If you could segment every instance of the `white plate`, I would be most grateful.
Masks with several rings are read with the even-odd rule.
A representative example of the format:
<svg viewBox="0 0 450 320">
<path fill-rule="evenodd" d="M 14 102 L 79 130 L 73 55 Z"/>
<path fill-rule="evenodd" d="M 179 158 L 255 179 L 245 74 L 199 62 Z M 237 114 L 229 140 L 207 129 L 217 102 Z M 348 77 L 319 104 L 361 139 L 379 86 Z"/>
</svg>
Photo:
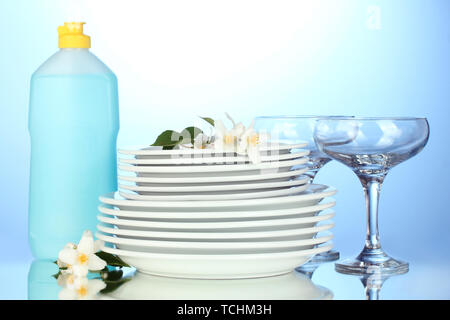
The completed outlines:
<svg viewBox="0 0 450 320">
<path fill-rule="evenodd" d="M 155 156 L 170 157 L 174 155 L 198 155 L 223 156 L 224 152 L 218 152 L 213 149 L 196 149 L 186 148 L 170 150 L 163 150 L 162 147 L 144 146 L 128 149 L 118 149 L 118 152 L 122 154 L 132 155 L 147 156 Z M 293 144 L 289 144 L 275 143 L 267 145 L 261 145 L 259 149 L 262 154 L 269 152 L 280 151 L 286 151 L 288 152 L 292 149 L 300 149 L 306 147 L 308 144 L 308 142 L 303 142 L 301 143 Z"/>
<path fill-rule="evenodd" d="M 316 248 L 304 250 L 249 254 L 224 254 L 220 255 L 210 254 L 198 254 L 194 255 L 184 254 L 169 254 L 142 252 L 129 251 L 110 248 L 105 246 L 101 248 L 105 252 L 117 255 L 124 261 L 141 272 L 149 274 L 182 278 L 223 279 L 253 278 L 278 275 L 288 273 L 297 267 L 303 264 L 315 255 L 332 249 L 333 245 L 327 245 Z"/>
<path fill-rule="evenodd" d="M 223 185 L 239 183 L 269 182 L 286 181 L 303 174 L 309 170 L 306 166 L 298 169 L 285 172 L 270 172 L 252 175 L 247 175 L 239 176 L 241 175 L 218 177 L 173 177 L 169 178 L 159 177 L 141 177 L 120 175 L 118 176 L 119 180 L 134 182 L 138 185 L 147 186 L 172 186 L 175 184 L 181 186 L 203 185 L 206 186 L 212 184 Z"/>
<path fill-rule="evenodd" d="M 172 247 L 157 247 L 153 246 L 149 247 L 145 246 L 124 244 L 118 244 L 114 243 L 117 249 L 138 252 L 158 253 L 167 254 L 213 254 L 217 255 L 222 254 L 242 254 L 249 253 L 247 254 L 266 253 L 290 250 L 306 250 L 311 249 L 327 242 L 322 239 L 319 241 L 313 241 L 314 239 L 305 239 L 304 241 L 310 240 L 310 243 L 301 245 L 293 246 L 265 247 L 254 247 L 248 248 L 244 247 L 230 248 L 213 248 L 215 247 L 208 248 L 186 247 L 182 248 Z M 111 246 L 113 243 L 106 241 Z"/>
<path fill-rule="evenodd" d="M 119 162 L 134 165 L 187 165 L 210 164 L 220 165 L 221 164 L 227 164 L 250 163 L 250 159 L 246 156 L 211 157 L 210 156 L 204 157 L 201 155 L 173 155 L 172 157 L 164 159 L 130 158 L 132 159 L 124 158 L 119 158 Z M 280 154 L 265 156 L 261 156 L 261 162 L 271 162 L 289 160 L 301 158 L 309 155 L 310 151 L 308 150 L 302 150 L 291 153 Z"/>
<path fill-rule="evenodd" d="M 289 209 L 272 210 L 252 211 L 236 211 L 214 212 L 183 212 L 175 211 L 171 212 L 145 211 L 130 211 L 114 209 L 114 206 L 102 204 L 98 207 L 99 211 L 108 215 L 129 218 L 133 219 L 134 218 L 145 220 L 173 221 L 178 220 L 187 221 L 191 220 L 198 221 L 232 221 L 259 219 L 270 219 L 283 217 L 312 216 L 323 210 L 333 207 L 336 203 L 334 199 L 329 199 L 329 202 L 312 206 L 300 207 L 296 207 Z"/>
<path fill-rule="evenodd" d="M 182 212 L 203 211 L 239 211 L 258 210 L 285 209 L 297 207 L 304 207 L 318 204 L 323 198 L 333 196 L 338 191 L 334 188 L 318 184 L 309 184 L 307 189 L 302 195 L 293 195 L 259 199 L 228 200 L 206 201 L 175 201 L 171 202 L 155 201 L 148 201 L 128 200 L 124 199 L 117 193 L 111 193 L 107 195 L 98 197 L 101 202 L 115 206 L 122 210 L 137 211 L 177 211 Z"/>
<path fill-rule="evenodd" d="M 214 192 L 220 192 L 220 194 L 239 191 L 246 192 L 264 189 L 272 189 L 272 190 L 303 185 L 310 181 L 310 177 L 306 176 L 301 176 L 294 180 L 283 181 L 279 182 L 267 182 L 239 184 L 219 185 L 213 185 L 200 186 L 196 185 L 190 186 L 183 186 L 173 185 L 168 187 L 156 186 L 158 187 L 132 185 L 119 183 L 119 188 L 136 192 L 136 193 L 144 195 L 155 195 L 163 193 L 177 194 L 177 195 L 201 193 L 202 194 L 210 194 Z"/>
<path fill-rule="evenodd" d="M 202 173 L 208 173 L 223 174 L 227 173 L 242 174 L 255 174 L 266 169 L 276 169 L 280 170 L 285 167 L 288 171 L 292 167 L 307 163 L 309 158 L 300 158 L 300 159 L 281 161 L 267 162 L 255 164 L 251 163 L 243 164 L 234 164 L 212 165 L 204 164 L 206 165 L 194 165 L 166 166 L 162 165 L 148 166 L 141 166 L 119 165 L 119 169 L 126 171 L 145 173 L 156 173 L 160 174 L 164 173 L 169 174 L 178 174 L 183 173 L 187 174 Z"/>
<path fill-rule="evenodd" d="M 277 241 L 267 241 L 267 238 L 262 241 L 232 242 L 216 242 L 194 241 L 166 241 L 144 240 L 133 239 L 106 235 L 102 233 L 96 233 L 96 237 L 101 240 L 116 245 L 120 249 L 129 250 L 126 246 L 134 247 L 155 248 L 163 249 L 164 248 L 173 248 L 186 250 L 205 249 L 222 249 L 226 250 L 235 249 L 255 249 L 278 248 L 282 249 L 292 247 L 316 245 L 324 243 L 331 240 L 334 236 L 330 234 L 308 239 Z"/>
<path fill-rule="evenodd" d="M 191 194 L 175 195 L 171 193 L 160 193 L 157 195 L 145 195 L 123 191 L 119 190 L 119 194 L 125 199 L 146 201 L 197 201 L 220 200 L 254 199 L 275 197 L 289 195 L 300 194 L 308 188 L 308 183 L 294 187 L 280 189 L 265 191 L 267 190 L 260 191 L 246 192 L 242 191 L 238 192 L 230 193 L 219 192 L 211 194 Z"/>
<path fill-rule="evenodd" d="M 204 239 L 219 241 L 224 240 L 229 241 L 233 240 L 252 239 L 290 237 L 294 237 L 297 239 L 305 239 L 312 238 L 312 235 L 322 231 L 328 230 L 334 227 L 334 223 L 327 223 L 319 226 L 308 228 L 296 228 L 295 226 L 290 229 L 283 230 L 267 231 L 237 232 L 174 232 L 173 230 L 169 232 L 165 231 L 143 231 L 137 230 L 119 229 L 98 224 L 97 229 L 102 232 L 116 235 L 139 238 L 150 240 L 165 239 L 195 239 L 199 240 Z"/>
<path fill-rule="evenodd" d="M 155 276 L 137 272 L 127 281 L 115 290 L 106 294 L 102 294 L 100 298 L 120 300 L 236 300 L 331 300 L 334 295 L 329 289 L 314 284 L 306 275 L 294 271 L 286 274 L 267 278 L 243 279 L 235 279 L 232 281 L 196 279 L 185 279 Z"/>
<path fill-rule="evenodd" d="M 334 211 L 329 211 L 319 215 L 311 217 L 292 218 L 284 219 L 257 220 L 245 221 L 197 222 L 172 222 L 150 221 L 132 220 L 120 218 L 114 218 L 110 216 L 98 215 L 98 220 L 104 223 L 114 225 L 120 227 L 129 227 L 127 229 L 140 230 L 144 231 L 150 229 L 157 231 L 156 229 L 187 229 L 200 231 L 200 229 L 205 231 L 210 230 L 214 230 L 220 232 L 221 229 L 232 229 L 231 231 L 238 232 L 238 229 L 245 228 L 259 228 L 266 227 L 268 231 L 275 230 L 281 226 L 301 225 L 305 225 L 305 227 L 312 227 L 318 222 L 328 220 L 334 217 Z"/>
</svg>

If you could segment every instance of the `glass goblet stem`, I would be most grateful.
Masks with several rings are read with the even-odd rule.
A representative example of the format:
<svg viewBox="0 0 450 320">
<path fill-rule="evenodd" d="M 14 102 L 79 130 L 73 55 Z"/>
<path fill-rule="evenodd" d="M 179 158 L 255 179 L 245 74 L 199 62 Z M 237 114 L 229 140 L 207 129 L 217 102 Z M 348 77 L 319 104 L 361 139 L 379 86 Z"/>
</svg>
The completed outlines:
<svg viewBox="0 0 450 320">
<path fill-rule="evenodd" d="M 304 174 L 310 178 L 310 183 L 313 183 L 314 179 L 317 174 L 319 170 L 320 169 L 311 169 L 309 170 Z"/>
<path fill-rule="evenodd" d="M 400 274 L 408 272 L 408 263 L 394 259 L 389 256 L 382 250 L 379 237 L 378 218 L 378 206 L 381 186 L 387 172 L 386 171 L 373 174 L 362 173 L 356 169 L 355 172 L 360 180 L 364 190 L 366 202 L 366 214 L 367 224 L 365 245 L 363 249 L 356 259 L 346 260 L 340 263 L 336 263 L 336 271 L 349 274 L 359 274 L 364 273 L 369 274 L 373 273 L 382 274 Z"/>
<path fill-rule="evenodd" d="M 330 161 L 332 160 L 328 158 L 311 158 L 309 163 L 307 164 L 309 169 L 305 174 L 306 175 L 309 177 L 310 177 L 311 181 L 309 182 L 313 183 L 314 181 L 314 179 L 321 168 Z"/>
<path fill-rule="evenodd" d="M 370 179 L 360 178 L 362 183 L 365 195 L 366 202 L 367 222 L 367 229 L 365 245 L 365 250 L 371 250 L 369 251 L 377 250 L 381 248 L 379 237 L 378 220 L 378 210 L 380 191 L 381 186 L 383 178 L 378 177 L 374 179 L 372 178 Z"/>
</svg>

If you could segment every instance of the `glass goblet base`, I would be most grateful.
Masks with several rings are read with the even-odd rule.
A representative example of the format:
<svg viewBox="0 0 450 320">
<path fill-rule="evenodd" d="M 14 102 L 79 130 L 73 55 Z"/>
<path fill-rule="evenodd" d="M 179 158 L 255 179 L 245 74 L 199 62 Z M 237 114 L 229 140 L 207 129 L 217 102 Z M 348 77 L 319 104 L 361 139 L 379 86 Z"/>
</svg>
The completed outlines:
<svg viewBox="0 0 450 320">
<path fill-rule="evenodd" d="M 409 270 L 409 263 L 390 257 L 380 249 L 365 250 L 355 259 L 348 259 L 335 264 L 335 270 L 340 273 L 355 275 L 367 275 L 371 274 L 386 275 L 397 275 L 407 273 Z"/>
</svg>

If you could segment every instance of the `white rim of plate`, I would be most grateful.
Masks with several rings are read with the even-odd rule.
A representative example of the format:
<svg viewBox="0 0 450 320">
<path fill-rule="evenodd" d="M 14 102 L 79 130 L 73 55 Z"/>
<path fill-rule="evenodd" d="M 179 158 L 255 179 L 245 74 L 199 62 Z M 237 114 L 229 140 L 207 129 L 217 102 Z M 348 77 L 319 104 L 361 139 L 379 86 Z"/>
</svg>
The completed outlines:
<svg viewBox="0 0 450 320">
<path fill-rule="evenodd" d="M 314 223 L 332 219 L 335 215 L 334 211 L 330 211 L 329 213 L 322 213 L 319 215 L 311 217 L 292 218 L 280 219 L 261 220 L 239 221 L 213 222 L 170 222 L 150 221 L 130 220 L 119 218 L 113 218 L 102 215 L 98 215 L 97 217 L 100 222 L 117 226 L 131 227 L 148 228 L 177 229 L 224 229 L 239 228 L 268 227 L 305 224 L 308 223 Z"/>
<path fill-rule="evenodd" d="M 250 162 L 250 159 L 247 157 L 239 156 L 229 157 L 204 157 L 184 158 L 182 157 L 178 158 L 176 157 L 164 159 L 139 159 L 131 158 L 133 159 L 123 158 L 119 157 L 119 162 L 122 163 L 134 165 L 160 165 L 167 164 L 178 165 L 201 164 L 218 164 L 216 165 L 225 164 L 232 164 Z M 309 150 L 304 150 L 297 152 L 277 155 L 265 156 L 261 156 L 261 162 L 272 162 L 296 159 L 308 156 L 310 152 Z"/>
<path fill-rule="evenodd" d="M 142 186 L 121 184 L 119 178 L 119 188 L 132 191 L 139 192 L 139 191 L 144 192 L 167 193 L 174 192 L 203 192 L 226 191 L 251 190 L 256 189 L 264 189 L 281 188 L 297 186 L 306 184 L 310 180 L 310 176 L 304 176 L 297 179 L 285 181 L 269 182 L 242 184 L 217 185 L 197 186 L 181 186 L 159 187 Z"/>
<path fill-rule="evenodd" d="M 210 242 L 174 241 L 142 240 L 123 238 L 118 238 L 113 236 L 109 236 L 98 232 L 94 235 L 101 240 L 116 245 L 127 245 L 139 247 L 179 248 L 192 249 L 230 249 L 275 248 L 282 248 L 320 244 L 325 243 L 333 239 L 333 234 L 331 234 L 315 238 L 298 240 L 272 241 L 263 241 L 253 242 L 249 241 L 245 242 Z"/>
<path fill-rule="evenodd" d="M 214 173 L 231 172 L 248 171 L 291 167 L 304 164 L 310 160 L 306 157 L 294 160 L 278 161 L 255 164 L 242 164 L 220 165 L 214 165 L 208 164 L 204 165 L 192 166 L 187 165 L 185 166 L 142 166 L 122 165 L 118 165 L 119 169 L 126 171 L 142 173 L 209 173 L 216 172 Z"/>
<path fill-rule="evenodd" d="M 143 211 L 130 211 L 111 208 L 106 207 L 112 205 L 100 204 L 98 207 L 99 211 L 105 214 L 109 215 L 122 217 L 156 219 L 160 218 L 165 219 L 213 219 L 236 218 L 270 217 L 292 215 L 317 212 L 336 206 L 336 201 L 330 197 L 329 202 L 328 202 L 312 206 L 285 209 L 253 211 L 240 211 L 218 212 L 179 212 L 175 211 L 171 212 L 163 212 L 151 211 L 147 212 Z"/>
<path fill-rule="evenodd" d="M 100 232 L 116 235 L 143 238 L 159 238 L 182 239 L 244 239 L 267 238 L 294 236 L 316 233 L 332 229 L 336 225 L 331 221 L 323 225 L 307 228 L 297 228 L 284 230 L 272 231 L 235 232 L 178 232 L 156 231 L 147 231 L 123 229 L 112 228 L 98 224 L 97 228 Z"/>
<path fill-rule="evenodd" d="M 292 170 L 287 172 L 265 173 L 258 174 L 254 175 L 242 175 L 215 177 L 183 177 L 179 178 L 173 177 L 145 177 L 127 176 L 119 175 L 118 177 L 120 180 L 133 182 L 148 183 L 171 183 L 175 184 L 180 183 L 197 183 L 232 182 L 254 181 L 278 179 L 281 178 L 298 176 L 303 174 L 310 169 L 307 167 L 302 167 L 304 168 Z"/>
<path fill-rule="evenodd" d="M 313 255 L 331 250 L 334 246 L 331 244 L 307 250 L 288 251 L 265 253 L 254 253 L 232 254 L 222 254 L 218 255 L 206 254 L 182 254 L 158 253 L 140 252 L 110 248 L 103 245 L 101 249 L 103 251 L 120 256 L 140 258 L 159 259 L 157 258 L 168 259 L 178 259 L 182 260 L 187 258 L 194 259 L 199 259 L 228 260 L 255 259 L 280 258 L 285 257 L 298 256 Z"/>
<path fill-rule="evenodd" d="M 319 184 L 309 184 L 307 191 L 311 188 L 322 188 L 323 190 L 306 194 L 296 195 L 292 195 L 269 198 L 255 199 L 230 200 L 190 201 L 183 201 L 165 202 L 159 201 L 155 202 L 149 201 L 129 200 L 123 199 L 116 199 L 117 196 L 121 196 L 116 192 L 110 193 L 104 196 L 99 197 L 100 201 L 104 203 L 116 206 L 137 207 L 143 207 L 152 208 L 157 207 L 182 208 L 186 207 L 191 208 L 218 207 L 233 207 L 262 205 L 279 204 L 297 202 L 301 202 L 310 200 L 321 199 L 335 195 L 338 191 L 334 188 Z"/>
<path fill-rule="evenodd" d="M 304 192 L 308 188 L 308 184 L 303 184 L 298 186 L 273 190 L 262 190 L 251 192 L 244 192 L 220 194 L 198 194 L 176 195 L 143 195 L 132 192 L 126 192 L 122 190 L 117 191 L 124 198 L 132 200 L 149 201 L 197 201 L 220 200 L 254 199 L 290 195 L 298 194 Z"/>
<path fill-rule="evenodd" d="M 127 149 L 119 148 L 118 151 L 120 154 L 135 155 L 164 155 L 187 154 L 222 154 L 226 152 L 224 152 L 213 149 L 186 149 L 166 150 L 162 150 L 162 147 L 146 146 L 139 146 L 131 149 Z M 290 144 L 274 143 L 268 146 L 260 145 L 260 151 L 273 151 L 277 150 L 298 149 L 306 147 L 309 143 L 305 141 L 294 144 Z"/>
</svg>

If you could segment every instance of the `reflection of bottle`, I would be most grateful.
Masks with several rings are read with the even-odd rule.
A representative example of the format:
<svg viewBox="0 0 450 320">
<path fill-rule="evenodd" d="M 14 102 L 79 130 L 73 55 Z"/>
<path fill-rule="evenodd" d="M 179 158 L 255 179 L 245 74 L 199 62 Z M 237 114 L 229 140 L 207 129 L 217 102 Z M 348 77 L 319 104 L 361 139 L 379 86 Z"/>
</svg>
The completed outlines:
<svg viewBox="0 0 450 320">
<path fill-rule="evenodd" d="M 28 300 L 51 300 L 58 299 L 58 295 L 61 288 L 58 284 L 56 279 L 51 275 L 57 274 L 59 270 L 56 264 L 49 260 L 35 260 L 31 265 L 29 270 L 28 277 Z"/>
<path fill-rule="evenodd" d="M 66 23 L 58 29 L 60 50 L 48 59 L 33 75 L 31 81 L 29 120 L 29 129 L 31 140 L 31 153 L 29 215 L 29 239 L 33 255 L 38 259 L 49 258 L 54 259 L 67 242 L 76 242 L 85 229 L 95 230 L 98 201 L 99 195 L 117 190 L 116 171 L 116 140 L 119 127 L 118 108 L 117 80 L 114 74 L 95 56 L 90 51 L 90 37 L 83 35 L 83 23 Z"/>
</svg>

